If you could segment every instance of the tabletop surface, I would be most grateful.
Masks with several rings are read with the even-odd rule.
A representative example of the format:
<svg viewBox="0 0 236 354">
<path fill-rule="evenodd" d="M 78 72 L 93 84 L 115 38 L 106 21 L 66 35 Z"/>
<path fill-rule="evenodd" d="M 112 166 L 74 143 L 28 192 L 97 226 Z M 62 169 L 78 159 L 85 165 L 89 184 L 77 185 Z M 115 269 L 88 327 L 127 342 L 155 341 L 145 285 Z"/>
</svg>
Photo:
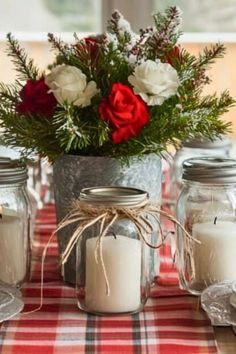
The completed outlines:
<svg viewBox="0 0 236 354">
<path fill-rule="evenodd" d="M 206 315 L 199 307 L 198 299 L 185 293 L 178 288 L 177 272 L 170 256 L 170 248 L 167 244 L 161 251 L 161 271 L 156 284 L 152 289 L 151 296 L 142 312 L 134 315 L 102 316 L 89 315 L 79 310 L 77 306 L 74 289 L 63 283 L 59 275 L 57 242 L 55 237 L 49 248 L 45 268 L 43 306 L 40 311 L 29 314 L 21 314 L 13 319 L 2 323 L 0 334 L 0 354 L 7 354 L 61 354 L 67 353 L 72 354 L 85 353 L 92 354 L 101 353 L 108 354 L 119 353 L 150 354 L 154 353 L 177 354 L 218 353 L 213 329 Z M 40 300 L 40 280 L 41 258 L 44 247 L 51 233 L 55 228 L 55 214 L 53 206 L 48 206 L 38 212 L 33 251 L 32 280 L 22 288 L 25 305 L 24 311 L 34 310 L 39 304 Z"/>
</svg>

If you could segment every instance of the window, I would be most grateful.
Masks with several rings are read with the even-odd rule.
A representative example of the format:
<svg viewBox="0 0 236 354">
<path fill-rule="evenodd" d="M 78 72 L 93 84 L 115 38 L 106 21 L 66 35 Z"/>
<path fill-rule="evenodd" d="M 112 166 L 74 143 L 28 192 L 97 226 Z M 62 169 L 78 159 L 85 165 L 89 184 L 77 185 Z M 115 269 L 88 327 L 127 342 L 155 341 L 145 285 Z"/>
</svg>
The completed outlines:
<svg viewBox="0 0 236 354">
<path fill-rule="evenodd" d="M 80 31 L 97 32 L 101 30 L 101 0 L 25 0 L 21 1 L 11 0 L 0 0 L 0 32 L 50 32 L 69 32 Z"/>
<path fill-rule="evenodd" d="M 47 42 L 47 33 L 51 32 L 55 33 L 67 41 L 73 39 L 72 32 L 100 32 L 102 29 L 102 18 L 101 14 L 102 8 L 101 6 L 102 0 L 10 0 L 0 0 L 0 69 L 0 80 L 8 83 L 13 81 L 15 77 L 15 73 L 9 59 L 5 53 L 5 40 L 7 32 L 11 32 L 21 43 L 26 50 L 30 57 L 34 58 L 39 68 L 45 68 L 52 59 L 52 54 L 49 46 Z"/>
<path fill-rule="evenodd" d="M 236 1 L 234 0 L 167 0 L 163 1 L 159 0 L 154 0 L 154 10 L 159 10 L 163 11 L 166 6 L 179 6 L 183 11 L 183 30 L 186 32 L 231 32 L 236 31 Z"/>
</svg>

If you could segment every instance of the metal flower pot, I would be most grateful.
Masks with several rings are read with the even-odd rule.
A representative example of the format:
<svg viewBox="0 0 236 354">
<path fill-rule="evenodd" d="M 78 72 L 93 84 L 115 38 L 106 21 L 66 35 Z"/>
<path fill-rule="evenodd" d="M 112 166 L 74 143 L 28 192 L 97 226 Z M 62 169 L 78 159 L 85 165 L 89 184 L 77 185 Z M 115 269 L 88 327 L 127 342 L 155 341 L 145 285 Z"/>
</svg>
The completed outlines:
<svg viewBox="0 0 236 354">
<path fill-rule="evenodd" d="M 139 158 L 132 158 L 128 166 L 113 158 L 95 156 L 90 157 L 71 155 L 63 155 L 54 163 L 53 170 L 53 174 L 57 221 L 60 222 L 66 215 L 70 208 L 71 201 L 79 196 L 81 189 L 88 187 L 105 186 L 123 186 L 134 187 L 148 191 L 151 200 L 160 203 L 161 199 L 161 161 L 160 157 L 154 154 L 149 154 Z M 75 248 L 62 270 L 62 274 L 65 281 L 70 283 L 75 284 L 76 265 Z M 59 249 L 62 254 L 70 238 L 74 227 L 68 227 L 58 232 L 58 237 Z"/>
</svg>

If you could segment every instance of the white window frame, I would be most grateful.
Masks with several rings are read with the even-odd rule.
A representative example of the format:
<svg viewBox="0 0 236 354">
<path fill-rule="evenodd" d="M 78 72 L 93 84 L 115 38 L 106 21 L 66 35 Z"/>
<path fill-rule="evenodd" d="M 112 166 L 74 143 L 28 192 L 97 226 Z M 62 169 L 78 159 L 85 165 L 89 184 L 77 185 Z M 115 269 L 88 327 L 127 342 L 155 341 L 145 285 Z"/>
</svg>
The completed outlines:
<svg viewBox="0 0 236 354">
<path fill-rule="evenodd" d="M 151 15 L 153 12 L 153 0 L 101 0 L 102 4 L 101 17 L 102 15 L 103 32 L 106 28 L 107 22 L 115 8 L 119 10 L 131 24 L 134 29 L 138 29 L 150 25 L 152 20 Z M 184 33 L 180 40 L 181 43 L 213 43 L 217 42 L 230 43 L 236 43 L 236 33 L 227 33 L 222 32 L 218 33 Z M 47 32 L 14 32 L 15 38 L 22 42 L 47 42 Z M 70 32 L 54 33 L 68 43 L 73 41 L 73 34 Z M 0 32 L 0 42 L 6 42 L 6 32 Z M 79 32 L 79 37 L 84 37 L 92 33 Z"/>
</svg>

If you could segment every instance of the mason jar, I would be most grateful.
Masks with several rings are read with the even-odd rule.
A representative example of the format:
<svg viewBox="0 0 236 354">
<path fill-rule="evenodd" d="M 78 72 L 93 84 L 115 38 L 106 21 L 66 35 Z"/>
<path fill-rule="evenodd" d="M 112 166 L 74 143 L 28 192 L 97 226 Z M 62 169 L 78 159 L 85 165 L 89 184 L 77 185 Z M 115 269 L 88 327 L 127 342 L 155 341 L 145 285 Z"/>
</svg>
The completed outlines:
<svg viewBox="0 0 236 354">
<path fill-rule="evenodd" d="M 150 268 L 151 264 L 150 259 L 150 247 L 140 238 L 135 225 L 128 217 L 118 218 L 115 222 L 107 231 L 101 243 L 104 264 L 106 271 L 110 289 L 110 295 L 106 294 L 106 285 L 102 261 L 99 257 L 96 262 L 96 247 L 100 231 L 101 223 L 97 223 L 96 226 L 91 227 L 86 231 L 84 231 L 77 244 L 76 265 L 76 289 L 78 301 L 78 307 L 87 312 L 97 314 L 106 314 L 135 313 L 141 310 L 146 302 L 149 294 L 150 286 Z M 124 187 L 96 187 L 81 190 L 80 201 L 88 205 L 95 207 L 105 207 L 108 211 L 114 208 L 134 208 L 140 204 L 148 200 L 148 196 L 146 192 L 141 190 Z"/>
<path fill-rule="evenodd" d="M 29 279 L 30 271 L 30 209 L 26 187 L 27 175 L 27 169 L 25 165 L 16 160 L 12 160 L 8 158 L 0 158 L 0 280 L 10 285 L 19 286 L 27 280 Z"/>
<path fill-rule="evenodd" d="M 177 229 L 177 242 L 179 274 L 180 286 L 193 294 L 199 295 L 207 286 L 223 281 L 231 281 L 236 280 L 236 160 L 230 159 L 207 157 L 195 158 L 186 160 L 183 165 L 183 181 L 184 185 L 177 204 L 177 219 L 194 239 L 190 240 L 180 228 Z"/>
<path fill-rule="evenodd" d="M 231 145 L 231 140 L 227 137 L 223 137 L 220 139 L 216 139 L 212 141 L 202 138 L 194 139 L 190 139 L 183 141 L 180 149 L 176 153 L 174 157 L 173 162 L 170 168 L 170 181 L 169 200 L 173 211 L 175 211 L 176 204 L 183 185 L 182 176 L 183 168 L 183 164 L 184 160 L 191 158 L 198 157 L 210 156 L 215 157 L 222 157 L 226 158 L 229 157 Z"/>
</svg>

